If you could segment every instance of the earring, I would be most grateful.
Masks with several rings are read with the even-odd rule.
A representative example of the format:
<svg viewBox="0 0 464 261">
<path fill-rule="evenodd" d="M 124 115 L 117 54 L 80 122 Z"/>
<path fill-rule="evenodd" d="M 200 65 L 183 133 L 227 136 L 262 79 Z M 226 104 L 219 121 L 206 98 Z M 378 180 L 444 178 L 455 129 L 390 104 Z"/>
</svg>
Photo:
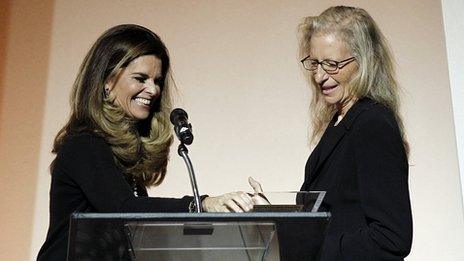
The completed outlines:
<svg viewBox="0 0 464 261">
<path fill-rule="evenodd" d="M 109 94 L 109 89 L 108 88 L 104 88 L 104 94 L 105 98 L 108 98 Z"/>
</svg>

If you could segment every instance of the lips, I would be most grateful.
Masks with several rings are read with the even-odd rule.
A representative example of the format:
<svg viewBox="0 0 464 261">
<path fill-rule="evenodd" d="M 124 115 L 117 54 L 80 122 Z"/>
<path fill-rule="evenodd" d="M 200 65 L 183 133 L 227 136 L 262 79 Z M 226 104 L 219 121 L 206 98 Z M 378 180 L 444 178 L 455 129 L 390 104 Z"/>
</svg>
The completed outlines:
<svg viewBox="0 0 464 261">
<path fill-rule="evenodd" d="M 322 91 L 323 94 L 325 95 L 329 94 L 335 90 L 338 86 L 339 85 L 335 85 L 331 86 L 323 86 L 321 87 Z"/>
</svg>

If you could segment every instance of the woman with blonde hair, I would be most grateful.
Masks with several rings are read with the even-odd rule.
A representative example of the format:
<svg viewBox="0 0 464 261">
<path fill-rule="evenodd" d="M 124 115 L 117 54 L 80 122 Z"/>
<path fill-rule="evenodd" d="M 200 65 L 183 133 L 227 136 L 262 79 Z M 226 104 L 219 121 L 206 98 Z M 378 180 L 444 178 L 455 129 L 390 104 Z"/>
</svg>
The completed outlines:
<svg viewBox="0 0 464 261">
<path fill-rule="evenodd" d="M 332 213 L 332 218 L 327 230 L 320 254 L 321 260 L 402 260 L 410 251 L 412 240 L 412 219 L 408 186 L 408 145 L 399 111 L 398 87 L 394 74 L 392 58 L 385 39 L 371 16 L 363 9 L 351 7 L 339 6 L 327 9 L 318 16 L 305 18 L 300 27 L 300 42 L 301 62 L 308 75 L 313 94 L 310 107 L 313 127 L 310 141 L 316 145 L 307 162 L 305 170 L 305 181 L 300 190 L 318 190 L 327 191 L 322 208 Z"/>
<path fill-rule="evenodd" d="M 78 212 L 187 212 L 194 207 L 193 197 L 187 196 L 180 199 L 148 197 L 146 187 L 160 185 L 165 177 L 169 151 L 172 139 L 169 115 L 171 108 L 170 89 L 173 83 L 170 71 L 170 61 L 167 48 L 158 36 L 148 29 L 141 26 L 128 24 L 116 26 L 108 30 L 96 41 L 82 63 L 71 94 L 71 116 L 67 123 L 56 136 L 53 148 L 56 157 L 51 166 L 50 213 L 50 224 L 46 240 L 38 255 L 38 260 L 66 260 L 67 243 L 70 213 Z M 202 206 L 204 211 L 246 212 L 252 208 L 252 199 L 244 192 L 235 192 L 216 197 L 202 196 Z"/>
</svg>

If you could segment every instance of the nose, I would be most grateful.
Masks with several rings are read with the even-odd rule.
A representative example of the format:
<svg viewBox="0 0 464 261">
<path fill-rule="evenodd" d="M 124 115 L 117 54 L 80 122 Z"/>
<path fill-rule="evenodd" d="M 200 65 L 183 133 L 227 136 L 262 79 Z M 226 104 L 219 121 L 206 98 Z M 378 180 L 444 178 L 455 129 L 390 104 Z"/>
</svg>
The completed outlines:
<svg viewBox="0 0 464 261">
<path fill-rule="evenodd" d="M 323 83 L 324 81 L 328 79 L 328 75 L 326 71 L 324 70 L 320 64 L 319 64 L 316 69 L 313 73 L 314 73 L 314 80 L 319 84 Z"/>
<path fill-rule="evenodd" d="M 151 81 L 146 81 L 145 86 L 145 91 L 151 95 L 154 96 L 159 92 L 160 87 L 153 82 Z"/>
</svg>

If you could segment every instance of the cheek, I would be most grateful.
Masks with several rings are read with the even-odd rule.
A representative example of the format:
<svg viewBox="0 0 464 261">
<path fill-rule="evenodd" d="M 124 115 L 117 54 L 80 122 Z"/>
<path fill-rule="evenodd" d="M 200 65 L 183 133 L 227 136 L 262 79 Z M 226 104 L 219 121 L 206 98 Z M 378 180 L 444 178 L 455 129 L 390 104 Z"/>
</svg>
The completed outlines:
<svg viewBox="0 0 464 261">
<path fill-rule="evenodd" d="M 344 76 L 343 78 L 342 76 L 339 80 L 339 82 L 340 84 L 345 86 L 350 80 L 350 77 L 348 76 Z"/>
<path fill-rule="evenodd" d="M 347 85 L 354 77 L 356 72 L 348 71 L 347 72 L 343 72 L 345 73 L 332 77 L 341 85 Z"/>
<path fill-rule="evenodd" d="M 120 87 L 118 94 L 119 93 L 120 98 L 125 99 L 130 99 L 139 92 L 140 89 L 137 84 L 126 84 L 126 85 Z"/>
<path fill-rule="evenodd" d="M 354 66 L 354 65 L 347 68 L 350 70 L 347 70 L 346 75 L 346 81 L 348 82 L 354 79 L 356 76 L 358 72 L 358 66 Z"/>
</svg>

